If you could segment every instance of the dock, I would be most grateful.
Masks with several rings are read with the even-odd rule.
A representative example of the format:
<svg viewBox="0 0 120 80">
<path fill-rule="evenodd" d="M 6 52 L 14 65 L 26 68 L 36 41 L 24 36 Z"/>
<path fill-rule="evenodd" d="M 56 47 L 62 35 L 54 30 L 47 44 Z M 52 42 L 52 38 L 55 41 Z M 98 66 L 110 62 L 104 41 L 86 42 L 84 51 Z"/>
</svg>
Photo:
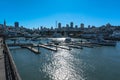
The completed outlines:
<svg viewBox="0 0 120 80">
<path fill-rule="evenodd" d="M 80 43 L 76 44 L 76 45 L 89 48 L 94 48 L 92 44 L 88 43 Z"/>
<path fill-rule="evenodd" d="M 22 48 L 26 48 L 35 53 L 38 54 L 40 53 L 40 51 L 36 49 L 31 46 L 22 46 Z"/>
<path fill-rule="evenodd" d="M 33 46 L 40 47 L 53 51 L 57 51 L 57 47 L 56 49 L 54 48 L 49 47 L 43 44 L 40 44 L 36 45 L 38 44 L 33 44 Z"/>
<path fill-rule="evenodd" d="M 13 44 L 15 43 L 10 43 L 6 45 L 11 46 L 33 46 L 33 44 L 31 43 L 21 43 L 17 44 L 19 43 Z"/>
<path fill-rule="evenodd" d="M 53 46 L 59 48 L 69 50 L 71 50 L 71 48 L 67 48 L 62 46 L 57 45 L 59 46 L 51 44 L 48 46 Z"/>
<path fill-rule="evenodd" d="M 81 46 L 69 45 L 69 47 L 80 49 L 83 49 L 83 47 Z"/>
<path fill-rule="evenodd" d="M 55 51 L 57 51 L 57 49 L 53 48 L 43 45 L 39 44 L 39 48 L 40 47 L 50 50 Z"/>
</svg>

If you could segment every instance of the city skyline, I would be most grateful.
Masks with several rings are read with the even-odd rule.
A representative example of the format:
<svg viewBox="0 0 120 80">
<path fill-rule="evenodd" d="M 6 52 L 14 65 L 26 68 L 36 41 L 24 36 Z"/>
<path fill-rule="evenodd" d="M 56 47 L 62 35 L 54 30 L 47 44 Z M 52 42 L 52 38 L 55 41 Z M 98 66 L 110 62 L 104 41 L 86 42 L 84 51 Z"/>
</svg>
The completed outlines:
<svg viewBox="0 0 120 80">
<path fill-rule="evenodd" d="M 113 0 L 97 0 L 99 1 L 91 0 L 92 1 L 86 0 L 51 0 L 29 0 L 29 2 L 27 1 L 21 0 L 15 1 L 17 0 L 2 0 L 1 3 L 0 8 L 2 11 L 2 12 L 0 16 L 1 17 L 0 24 L 2 24 L 4 19 L 5 19 L 7 23 L 5 24 L 9 25 L 13 25 L 15 21 L 17 21 L 22 25 L 28 28 L 34 28 L 32 27 L 38 28 L 36 27 L 44 26 L 50 28 L 51 26 L 55 27 L 55 21 L 61 22 L 63 26 L 64 24 L 64 27 L 67 23 L 74 22 L 74 24 L 78 25 L 78 26 L 82 23 L 84 23 L 86 27 L 89 25 L 93 25 L 98 27 L 105 24 L 110 23 L 113 25 L 120 25 L 119 22 L 120 22 L 120 18 L 119 13 L 120 15 L 119 6 L 120 2 L 117 0 L 111 1 Z"/>
</svg>

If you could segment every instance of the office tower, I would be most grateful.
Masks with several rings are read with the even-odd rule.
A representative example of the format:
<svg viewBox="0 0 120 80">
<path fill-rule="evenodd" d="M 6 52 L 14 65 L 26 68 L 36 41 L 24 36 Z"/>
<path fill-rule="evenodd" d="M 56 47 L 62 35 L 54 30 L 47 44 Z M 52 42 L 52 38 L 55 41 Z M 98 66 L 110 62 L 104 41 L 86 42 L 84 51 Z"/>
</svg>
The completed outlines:
<svg viewBox="0 0 120 80">
<path fill-rule="evenodd" d="M 4 19 L 4 28 L 6 28 L 6 21 Z"/>
<path fill-rule="evenodd" d="M 85 24 L 81 23 L 81 29 L 84 29 L 84 25 Z"/>
<path fill-rule="evenodd" d="M 19 27 L 19 22 L 15 22 L 14 25 L 16 28 Z"/>
<path fill-rule="evenodd" d="M 58 29 L 61 29 L 61 23 L 58 23 Z"/>
<path fill-rule="evenodd" d="M 78 27 L 78 25 L 75 25 L 76 30 Z"/>
<path fill-rule="evenodd" d="M 70 28 L 73 28 L 73 24 L 74 25 L 72 21 L 70 24 Z"/>
</svg>

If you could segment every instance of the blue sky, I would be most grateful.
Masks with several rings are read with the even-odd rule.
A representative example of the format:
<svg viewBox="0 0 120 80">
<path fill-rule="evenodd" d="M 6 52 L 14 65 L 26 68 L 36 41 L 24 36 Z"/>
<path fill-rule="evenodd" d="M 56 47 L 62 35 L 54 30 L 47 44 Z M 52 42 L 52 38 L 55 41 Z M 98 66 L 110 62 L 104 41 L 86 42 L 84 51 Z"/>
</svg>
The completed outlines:
<svg viewBox="0 0 120 80">
<path fill-rule="evenodd" d="M 84 26 L 91 25 L 100 26 L 109 22 L 110 23 L 113 25 L 120 25 L 120 9 L 119 11 L 120 5 L 120 0 L 0 0 L 0 23 L 2 24 L 5 18 L 7 25 L 14 25 L 14 22 L 17 21 L 22 25 L 28 28 L 38 27 L 42 25 L 45 26 L 49 27 L 53 26 L 54 28 L 55 24 L 55 21 L 61 22 L 63 26 L 68 23 L 69 24 L 72 20 L 76 25 L 80 25 L 80 23 L 84 23 L 86 25 Z"/>
</svg>

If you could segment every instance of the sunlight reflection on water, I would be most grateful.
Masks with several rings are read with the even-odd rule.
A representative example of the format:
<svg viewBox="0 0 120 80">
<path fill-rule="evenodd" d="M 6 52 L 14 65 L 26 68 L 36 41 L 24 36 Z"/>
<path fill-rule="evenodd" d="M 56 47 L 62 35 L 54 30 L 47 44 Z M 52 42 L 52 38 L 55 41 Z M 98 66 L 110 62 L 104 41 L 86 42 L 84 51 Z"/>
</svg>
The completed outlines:
<svg viewBox="0 0 120 80">
<path fill-rule="evenodd" d="M 56 53 L 53 57 L 51 61 L 53 61 L 51 63 L 46 66 L 48 67 L 45 67 L 44 71 L 48 73 L 48 74 L 52 76 L 50 77 L 54 80 L 84 80 L 81 75 L 82 75 L 82 71 L 80 74 L 78 73 L 74 70 L 75 68 L 73 62 L 72 64 L 72 60 L 74 60 L 74 56 L 69 53 L 69 51 L 60 51 Z"/>
</svg>

